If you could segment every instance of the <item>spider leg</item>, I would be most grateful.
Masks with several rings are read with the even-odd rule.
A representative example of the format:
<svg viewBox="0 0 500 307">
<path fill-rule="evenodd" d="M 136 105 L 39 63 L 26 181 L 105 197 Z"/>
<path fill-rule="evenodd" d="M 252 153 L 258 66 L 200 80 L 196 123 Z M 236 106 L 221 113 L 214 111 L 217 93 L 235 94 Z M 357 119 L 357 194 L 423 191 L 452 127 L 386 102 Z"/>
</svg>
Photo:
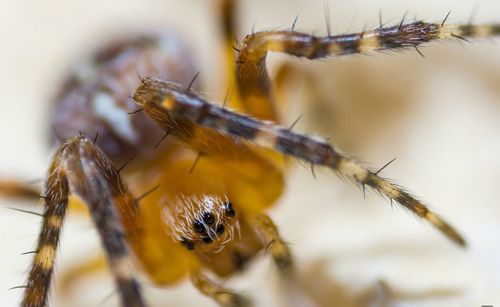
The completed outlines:
<svg viewBox="0 0 500 307">
<path fill-rule="evenodd" d="M 273 120 L 277 117 L 276 110 L 268 107 L 274 102 L 271 84 L 266 67 L 266 58 L 269 51 L 286 53 L 293 56 L 311 59 L 318 59 L 333 56 L 347 55 L 375 51 L 417 48 L 422 44 L 435 40 L 450 39 L 458 39 L 465 40 L 465 37 L 487 37 L 500 34 L 500 25 L 450 25 L 443 23 L 430 23 L 422 21 L 410 22 L 388 27 L 380 27 L 373 30 L 350 34 L 319 36 L 287 30 L 275 31 L 266 31 L 249 34 L 243 39 L 237 55 L 236 82 L 242 102 L 247 113 L 262 119 Z"/>
<path fill-rule="evenodd" d="M 39 189 L 28 183 L 16 180 L 0 179 L 0 195 L 11 198 L 32 199 L 36 199 L 40 198 L 40 194 Z"/>
<path fill-rule="evenodd" d="M 76 137 L 63 144 L 55 154 L 48 175 L 44 194 L 45 208 L 42 227 L 38 240 L 36 251 L 30 271 L 25 293 L 21 305 L 27 307 L 46 306 L 60 233 L 68 204 L 68 197 L 70 193 L 78 195 L 87 205 L 99 233 L 103 245 L 107 253 L 110 268 L 120 293 L 123 306 L 145 306 L 139 290 L 139 287 L 132 274 L 132 266 L 124 239 L 122 226 L 116 212 L 122 213 L 128 209 L 128 214 L 133 216 L 134 200 L 122 182 L 117 172 L 102 152 L 90 141 L 84 137 Z"/>
<path fill-rule="evenodd" d="M 441 231 L 450 239 L 461 246 L 465 246 L 465 241 L 455 229 L 436 214 L 432 212 L 420 201 L 404 189 L 389 180 L 382 177 L 376 172 L 363 166 L 352 158 L 343 154 L 325 141 L 309 136 L 293 132 L 289 129 L 278 126 L 270 122 L 258 120 L 209 103 L 193 93 L 189 93 L 174 84 L 152 79 L 145 79 L 134 93 L 134 99 L 155 122 L 166 129 L 171 129 L 172 134 L 182 139 L 197 150 L 209 154 L 225 155 L 228 148 L 213 142 L 196 142 L 197 135 L 192 133 L 198 125 L 207 128 L 218 134 L 220 138 L 226 137 L 232 140 L 234 148 L 234 141 L 243 144 L 251 143 L 260 147 L 274 150 L 288 156 L 293 157 L 313 165 L 323 166 L 331 169 L 341 176 L 349 179 L 363 186 L 368 186 L 418 216 L 426 220 Z M 225 144 L 231 144 L 230 140 Z"/>
<path fill-rule="evenodd" d="M 236 17 L 236 4 L 234 0 L 217 0 L 215 3 L 217 12 L 219 16 L 219 20 L 220 32 L 222 36 L 224 48 L 223 58 L 225 77 L 227 78 L 227 82 L 222 82 L 223 86 L 227 86 L 229 88 L 222 88 L 221 92 L 228 91 L 225 103 L 232 108 L 243 111 L 241 103 L 238 98 L 233 94 L 235 94 L 233 90 L 235 83 L 235 77 L 234 72 L 236 68 L 235 63 L 235 54 L 236 50 L 234 49 L 237 44 L 236 39 L 236 30 L 237 26 Z"/>
<path fill-rule="evenodd" d="M 80 281 L 88 277 L 102 272 L 106 269 L 107 263 L 104 254 L 100 253 L 96 255 L 92 255 L 88 258 L 86 258 L 60 273 L 59 280 L 58 282 L 61 286 L 61 290 L 64 295 L 69 295 L 74 286 Z"/>
<path fill-rule="evenodd" d="M 258 231 L 260 232 L 267 243 L 266 252 L 269 252 L 280 272 L 285 276 L 287 276 L 291 273 L 293 273 L 294 267 L 294 263 L 291 251 L 286 243 L 280 235 L 277 227 L 269 216 L 265 215 L 259 215 L 254 219 L 254 224 Z"/>
<path fill-rule="evenodd" d="M 294 127 L 298 118 L 308 117 L 308 121 L 315 120 L 315 115 L 310 111 L 315 109 L 311 107 L 320 103 L 323 98 L 319 94 L 319 86 L 315 79 L 315 75 L 311 70 L 291 62 L 285 62 L 277 67 L 276 72 L 273 79 L 275 92 L 274 90 L 277 103 L 276 104 L 280 111 L 286 111 L 291 101 L 297 100 L 302 101 L 301 105 L 304 105 L 305 110 L 293 121 L 288 121 L 290 127 Z M 297 94 L 297 85 L 302 90 L 298 96 Z M 279 124 L 287 125 L 283 121 Z"/>
<path fill-rule="evenodd" d="M 196 288 L 202 293 L 207 296 L 212 298 L 215 301 L 222 307 L 239 307 L 250 306 L 250 302 L 249 299 L 241 295 L 235 293 L 227 289 L 222 287 L 211 280 L 199 271 L 195 271 L 190 274 L 191 281 Z"/>
<path fill-rule="evenodd" d="M 10 198 L 27 201 L 36 201 L 44 198 L 45 196 L 40 193 L 41 188 L 32 185 L 36 183 L 27 182 L 15 179 L 14 180 L 0 179 L 0 196 Z M 70 198 L 68 206 L 69 213 L 87 214 L 87 210 L 85 204 L 84 204 L 76 198 Z M 42 202 L 36 202 L 34 205 L 38 207 L 45 204 Z M 33 203 L 26 203 L 26 205 L 33 205 Z"/>
<path fill-rule="evenodd" d="M 221 33 L 223 33 L 224 47 L 224 63 L 227 79 L 227 89 L 222 90 L 227 91 L 226 100 L 224 104 L 235 110 L 245 113 L 254 115 L 259 118 L 278 121 L 278 112 L 273 100 L 266 101 L 257 105 L 244 102 L 240 96 L 240 92 L 237 88 L 237 82 L 235 73 L 237 66 L 236 56 L 240 51 L 238 38 L 236 17 L 237 5 L 237 1 L 233 0 L 218 0 L 216 2 L 220 17 Z"/>
<path fill-rule="evenodd" d="M 60 157 L 63 149 L 59 149 L 51 165 L 46 184 L 45 197 L 45 207 L 42 228 L 38 238 L 38 242 L 36 252 L 29 274 L 28 281 L 21 306 L 46 306 L 49 288 L 52 275 L 55 257 L 63 221 L 67 207 L 68 184 L 66 178 L 66 170 Z"/>
</svg>

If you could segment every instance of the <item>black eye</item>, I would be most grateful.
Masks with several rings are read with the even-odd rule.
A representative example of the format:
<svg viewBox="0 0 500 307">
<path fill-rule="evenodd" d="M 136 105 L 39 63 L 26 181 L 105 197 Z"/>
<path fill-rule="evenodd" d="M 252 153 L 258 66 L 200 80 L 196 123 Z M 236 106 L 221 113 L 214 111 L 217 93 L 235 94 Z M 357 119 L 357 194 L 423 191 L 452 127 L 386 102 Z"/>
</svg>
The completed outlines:
<svg viewBox="0 0 500 307">
<path fill-rule="evenodd" d="M 195 219 L 194 223 L 193 221 L 193 226 L 194 230 L 198 233 L 200 233 L 200 234 L 205 232 L 205 228 L 204 226 L 199 220 Z"/>
<path fill-rule="evenodd" d="M 231 202 L 227 202 L 225 206 L 226 214 L 229 217 L 234 217 L 235 215 L 235 211 Z"/>
<path fill-rule="evenodd" d="M 203 220 L 206 224 L 211 225 L 215 222 L 215 218 L 213 214 L 210 212 L 205 212 L 203 216 Z"/>
<path fill-rule="evenodd" d="M 216 234 L 219 235 L 223 234 L 225 229 L 224 225 L 220 224 L 218 224 L 216 228 Z"/>
<path fill-rule="evenodd" d="M 201 238 L 202 240 L 205 244 L 209 244 L 212 243 L 213 240 L 208 236 L 204 236 Z"/>
<path fill-rule="evenodd" d="M 194 248 L 194 243 L 192 241 L 185 238 L 183 238 L 180 242 L 181 244 L 189 250 L 193 250 Z"/>
</svg>

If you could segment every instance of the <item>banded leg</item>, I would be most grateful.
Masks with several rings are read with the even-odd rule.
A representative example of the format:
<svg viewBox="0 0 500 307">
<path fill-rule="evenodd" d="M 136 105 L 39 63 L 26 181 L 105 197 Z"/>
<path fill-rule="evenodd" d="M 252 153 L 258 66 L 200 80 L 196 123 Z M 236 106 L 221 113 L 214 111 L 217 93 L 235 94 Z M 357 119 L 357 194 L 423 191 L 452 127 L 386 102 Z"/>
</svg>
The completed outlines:
<svg viewBox="0 0 500 307">
<path fill-rule="evenodd" d="M 12 180 L 0 179 L 0 196 L 19 200 L 28 201 L 35 201 L 35 203 L 27 203 L 29 206 L 34 204 L 36 207 L 45 205 L 44 203 L 38 200 L 45 198 L 41 193 L 41 189 L 36 185 L 18 180 Z M 73 213 L 86 214 L 87 210 L 85 205 L 76 199 L 69 199 L 68 209 L 70 214 Z"/>
<path fill-rule="evenodd" d="M 85 201 L 95 224 L 106 252 L 110 268 L 118 288 L 123 306 L 145 306 L 139 290 L 139 287 L 132 274 L 132 266 L 123 237 L 123 229 L 117 214 L 129 209 L 127 214 L 133 214 L 134 200 L 122 182 L 118 174 L 104 154 L 87 139 L 83 137 L 78 137 L 70 140 L 61 146 L 54 156 L 49 172 L 44 194 L 45 206 L 42 229 L 38 239 L 38 245 L 28 279 L 27 288 L 21 305 L 28 307 L 42 307 L 47 305 L 47 300 L 61 228 L 68 203 L 69 192 L 76 194 Z"/>
<path fill-rule="evenodd" d="M 331 169 L 341 176 L 349 179 L 361 185 L 370 187 L 420 217 L 426 220 L 438 229 L 450 239 L 461 246 L 465 246 L 465 241 L 457 231 L 440 217 L 431 211 L 420 201 L 404 189 L 387 179 L 380 177 L 377 171 L 367 169 L 353 159 L 343 154 L 327 142 L 314 137 L 296 133 L 288 129 L 275 125 L 270 122 L 258 120 L 209 103 L 198 96 L 185 90 L 174 84 L 152 79 L 143 79 L 141 84 L 134 93 L 134 99 L 155 122 L 166 130 L 184 141 L 199 152 L 227 156 L 233 148 L 245 144 L 253 144 L 260 147 L 274 150 L 288 156 L 293 157 L 313 165 L 323 166 Z M 195 133 L 199 127 L 210 130 L 214 136 L 220 139 L 226 138 L 225 146 L 220 146 L 220 142 L 214 141 L 210 142 L 198 140 L 199 134 Z"/>
<path fill-rule="evenodd" d="M 266 249 L 270 254 L 281 273 L 286 276 L 293 272 L 294 266 L 292 254 L 286 242 L 282 239 L 280 235 L 277 227 L 269 216 L 265 215 L 260 215 L 255 218 L 255 226 L 261 234 L 267 243 Z"/>
<path fill-rule="evenodd" d="M 237 58 L 236 80 L 242 102 L 246 109 L 251 110 L 249 113 L 259 118 L 271 120 L 277 115 L 265 106 L 273 104 L 274 99 L 266 66 L 266 58 L 269 51 L 286 53 L 294 56 L 310 59 L 318 59 L 330 56 L 336 56 L 385 50 L 394 50 L 412 48 L 418 48 L 421 44 L 440 39 L 445 39 L 471 37 L 486 37 L 500 34 L 500 25 L 445 25 L 446 20 L 441 23 L 430 23 L 419 21 L 388 27 L 381 27 L 374 30 L 357 33 L 322 37 L 293 31 L 267 31 L 255 33 L 246 36 L 241 44 Z"/>
<path fill-rule="evenodd" d="M 191 281 L 196 288 L 202 293 L 207 296 L 212 298 L 215 301 L 222 307 L 239 307 L 250 306 L 250 301 L 245 297 L 241 295 L 235 293 L 229 290 L 218 285 L 203 274 L 199 271 L 191 272 Z"/>
<path fill-rule="evenodd" d="M 43 307 L 47 305 L 48 294 L 54 267 L 55 258 L 60 236 L 63 221 L 66 212 L 68 200 L 68 192 L 67 171 L 63 162 L 60 158 L 62 154 L 62 149 L 59 149 L 54 156 L 47 179 L 44 195 L 45 206 L 41 231 L 38 237 L 38 241 L 36 251 L 30 271 L 26 288 L 21 305 L 25 307 Z"/>
</svg>

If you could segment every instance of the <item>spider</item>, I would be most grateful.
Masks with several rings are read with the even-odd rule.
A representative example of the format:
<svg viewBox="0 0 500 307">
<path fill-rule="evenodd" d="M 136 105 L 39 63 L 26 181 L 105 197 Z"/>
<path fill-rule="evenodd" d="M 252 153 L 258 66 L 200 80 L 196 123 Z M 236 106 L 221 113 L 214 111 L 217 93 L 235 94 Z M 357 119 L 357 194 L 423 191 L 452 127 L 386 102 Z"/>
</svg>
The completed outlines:
<svg viewBox="0 0 500 307">
<path fill-rule="evenodd" d="M 173 52 L 170 38 L 143 37 L 119 42 L 103 49 L 96 57 L 94 70 L 88 75 L 76 74 L 63 88 L 54 112 L 54 132 L 62 143 L 54 156 L 42 196 L 45 203 L 44 222 L 22 305 L 41 306 L 46 304 L 58 238 L 70 193 L 77 195 L 88 205 L 102 239 L 124 306 L 145 306 L 131 268 L 132 257 L 156 284 L 169 284 L 189 274 L 196 288 L 222 305 L 245 305 L 245 299 L 237 293 L 219 286 L 204 275 L 202 269 L 207 269 L 220 276 L 227 276 L 242 269 L 258 252 L 267 249 L 283 275 L 288 275 L 294 268 L 291 252 L 274 223 L 264 212 L 282 193 L 288 157 L 300 159 L 314 167 L 324 166 L 364 187 L 369 186 L 434 225 L 452 240 L 462 246 L 466 243 L 455 230 L 403 189 L 378 175 L 380 170 L 370 171 L 332 147 L 326 141 L 293 132 L 292 127 L 280 127 L 279 107 L 273 100 L 265 67 L 266 51 L 276 51 L 313 59 L 322 57 L 405 47 L 416 47 L 433 39 L 497 34 L 497 27 L 453 26 L 444 23 L 410 22 L 359 33 L 336 36 L 317 37 L 294 30 L 257 32 L 247 36 L 239 46 L 233 46 L 232 14 L 226 13 L 225 18 L 228 59 L 233 60 L 233 47 L 236 52 L 234 92 L 218 105 L 209 103 L 194 91 L 191 77 L 195 74 L 182 48 Z M 133 197 L 121 179 L 121 174 L 130 179 L 129 186 L 151 192 L 139 197 Z M 133 96 L 137 107 L 126 96 L 137 83 Z M 82 99 L 82 109 L 75 108 L 77 99 Z M 126 164 L 132 156 L 135 166 Z"/>
</svg>

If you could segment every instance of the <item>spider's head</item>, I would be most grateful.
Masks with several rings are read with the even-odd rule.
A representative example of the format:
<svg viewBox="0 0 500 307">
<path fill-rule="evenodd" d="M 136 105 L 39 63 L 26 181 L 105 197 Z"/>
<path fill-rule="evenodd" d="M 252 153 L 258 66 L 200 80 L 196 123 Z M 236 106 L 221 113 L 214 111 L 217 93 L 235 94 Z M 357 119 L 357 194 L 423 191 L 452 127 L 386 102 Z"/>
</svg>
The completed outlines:
<svg viewBox="0 0 500 307">
<path fill-rule="evenodd" d="M 163 212 L 163 218 L 169 228 L 174 240 L 178 242 L 189 250 L 195 250 L 199 252 L 218 252 L 222 250 L 227 243 L 233 240 L 236 231 L 240 230 L 235 210 L 232 203 L 225 197 L 221 197 L 213 195 L 193 196 L 187 196 L 183 195 L 175 201 L 166 206 Z"/>
</svg>

